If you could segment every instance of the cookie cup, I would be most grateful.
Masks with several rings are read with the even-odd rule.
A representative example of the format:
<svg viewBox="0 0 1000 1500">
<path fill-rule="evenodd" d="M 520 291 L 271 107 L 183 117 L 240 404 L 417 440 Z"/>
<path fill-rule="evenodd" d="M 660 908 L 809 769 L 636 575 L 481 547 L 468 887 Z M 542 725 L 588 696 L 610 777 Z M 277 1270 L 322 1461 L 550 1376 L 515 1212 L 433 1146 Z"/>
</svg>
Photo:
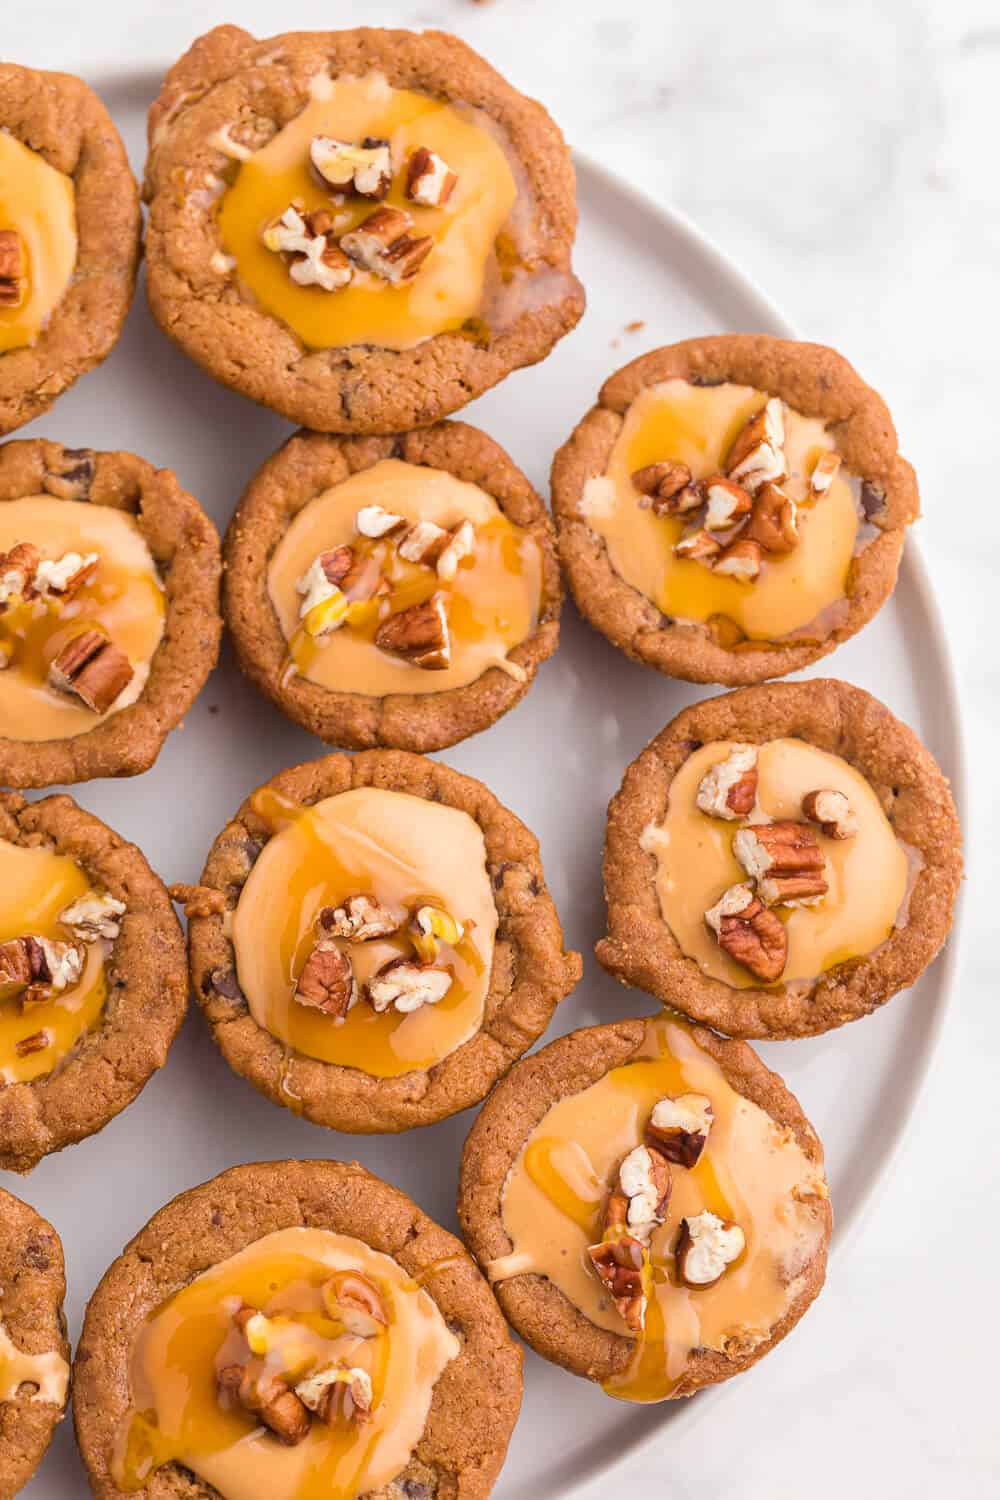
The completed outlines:
<svg viewBox="0 0 1000 1500">
<path fill-rule="evenodd" d="M 688 681 L 737 686 L 788 675 L 827 655 L 871 620 L 894 590 L 907 527 L 919 514 L 918 487 L 912 467 L 898 454 L 896 432 L 884 401 L 837 352 L 823 346 L 755 334 L 695 338 L 645 354 L 607 378 L 593 406 L 555 457 L 552 472 L 552 500 L 562 562 L 574 600 L 586 619 L 632 659 Z M 844 614 L 821 639 L 809 639 L 807 628 L 775 641 L 743 640 L 731 647 L 715 638 L 707 627 L 665 617 L 654 603 L 615 570 L 604 541 L 590 526 L 579 508 L 588 479 L 604 474 L 630 407 L 645 389 L 676 377 L 698 387 L 732 383 L 758 388 L 780 398 L 802 416 L 820 418 L 834 436 L 836 450 L 849 470 L 861 479 L 866 521 L 875 534 L 850 563 Z"/>
<path fill-rule="evenodd" d="M 731 1036 L 778 1039 L 819 1034 L 871 1013 L 897 993 L 913 984 L 941 949 L 949 931 L 962 874 L 961 831 L 946 777 L 912 731 L 871 695 L 839 680 L 819 679 L 799 683 L 762 685 L 706 700 L 681 712 L 630 765 L 609 808 L 603 864 L 609 935 L 595 946 L 599 961 L 621 984 L 642 988 L 664 1003 Z M 739 989 L 709 975 L 681 949 L 662 914 L 656 888 L 656 859 L 643 845 L 643 832 L 663 819 L 669 803 L 672 780 L 689 756 L 703 745 L 722 740 L 760 745 L 779 737 L 797 738 L 843 759 L 868 781 L 896 837 L 909 849 L 911 872 L 904 917 L 880 945 L 865 955 L 837 963 L 808 983 Z"/>
<path fill-rule="evenodd" d="M 189 906 L 189 956 L 193 991 L 227 1063 L 268 1098 L 317 1124 L 351 1133 L 397 1132 L 439 1120 L 477 1103 L 520 1055 L 544 1032 L 556 1007 L 581 976 L 580 955 L 565 951 L 558 915 L 546 888 L 536 838 L 480 782 L 423 757 L 396 751 L 370 751 L 351 756 L 334 755 L 284 771 L 247 800 L 213 845 L 204 868 L 198 906 Z M 482 1021 L 476 1032 L 432 1067 L 384 1078 L 298 1053 L 256 1021 L 240 988 L 230 922 L 245 882 L 274 829 L 253 807 L 262 790 L 288 803 L 307 807 L 352 788 L 377 787 L 405 793 L 466 812 L 482 831 L 498 924 Z M 219 909 L 206 916 L 196 914 L 214 901 Z"/>
</svg>

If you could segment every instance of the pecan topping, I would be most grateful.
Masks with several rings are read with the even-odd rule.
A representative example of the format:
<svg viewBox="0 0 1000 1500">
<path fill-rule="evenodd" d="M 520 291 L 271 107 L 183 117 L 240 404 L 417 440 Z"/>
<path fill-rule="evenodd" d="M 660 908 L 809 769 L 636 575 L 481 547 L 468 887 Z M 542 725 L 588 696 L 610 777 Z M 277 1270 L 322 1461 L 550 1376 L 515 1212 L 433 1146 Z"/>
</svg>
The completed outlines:
<svg viewBox="0 0 1000 1500">
<path fill-rule="evenodd" d="M 16 230 L 0 230 L 0 307 L 12 308 L 20 306 L 24 295 L 24 259 L 21 238 Z"/>
<path fill-rule="evenodd" d="M 405 919 L 405 912 L 381 906 L 373 897 L 360 893 L 349 897 L 338 907 L 326 906 L 319 912 L 318 922 L 331 937 L 363 942 L 390 936 L 401 927 Z"/>
<path fill-rule="evenodd" d="M 51 662 L 49 669 L 49 682 L 56 690 L 74 694 L 95 713 L 102 714 L 108 710 L 133 679 L 133 669 L 125 653 L 98 629 L 88 628 L 71 639 Z"/>
<path fill-rule="evenodd" d="M 588 1247 L 588 1255 L 597 1274 L 611 1296 L 620 1315 L 631 1332 L 640 1333 L 644 1323 L 646 1300 L 643 1273 L 647 1260 L 645 1247 L 636 1239 L 628 1235 Z"/>
<path fill-rule="evenodd" d="M 798 509 L 795 501 L 775 484 L 769 482 L 760 489 L 754 503 L 752 515 L 746 529 L 746 536 L 754 540 L 766 551 L 776 554 L 784 554 L 793 550 L 799 542 Z"/>
<path fill-rule="evenodd" d="M 388 1316 L 382 1299 L 377 1288 L 367 1277 L 355 1272 L 344 1271 L 335 1273 L 323 1286 L 323 1301 L 332 1318 L 341 1322 L 348 1331 L 360 1337 L 372 1337 L 388 1324 Z"/>
<path fill-rule="evenodd" d="M 360 146 L 323 136 L 316 136 L 311 142 L 309 154 L 312 165 L 323 182 L 342 191 L 351 191 L 360 196 L 374 200 L 382 200 L 388 193 L 392 178 L 392 164 L 388 140 L 377 138 L 366 138 Z"/>
<path fill-rule="evenodd" d="M 63 448 L 61 466 L 47 472 L 43 480 L 43 487 L 46 492 L 62 499 L 88 500 L 96 470 L 96 462 L 93 450 L 86 448 L 77 449 Z"/>
<path fill-rule="evenodd" d="M 17 543 L 9 552 L 0 554 L 0 607 L 9 604 L 12 599 L 32 598 L 34 581 L 40 560 L 40 553 L 32 543 Z"/>
<path fill-rule="evenodd" d="M 358 998 L 357 987 L 350 958 L 331 940 L 321 939 L 312 950 L 298 978 L 293 999 L 303 1006 L 317 1009 L 339 1021 L 343 1020 Z"/>
<path fill-rule="evenodd" d="M 85 583 L 90 582 L 97 570 L 99 558 L 97 553 L 79 554 L 71 551 L 57 560 L 43 560 L 39 562 L 34 581 L 34 590 L 43 597 L 55 596 L 62 600 L 69 600 Z"/>
<path fill-rule="evenodd" d="M 475 546 L 475 532 L 471 521 L 465 520 L 451 533 L 450 538 L 437 559 L 437 574 L 443 581 L 451 582 L 456 576 L 458 565 L 464 558 L 471 555 Z"/>
<path fill-rule="evenodd" d="M 401 516 L 388 512 L 378 504 L 360 508 L 356 514 L 355 525 L 358 533 L 372 539 L 378 539 L 390 534 L 406 525 L 405 519 Z"/>
<path fill-rule="evenodd" d="M 404 957 L 392 960 L 381 968 L 367 983 L 367 996 L 374 1009 L 380 1013 L 392 1006 L 399 1012 L 405 1014 L 416 1010 L 422 1006 L 437 1004 L 451 988 L 452 979 L 448 971 L 430 964 L 418 964 Z"/>
<path fill-rule="evenodd" d="M 675 544 L 673 549 L 676 556 L 683 559 L 695 561 L 711 567 L 722 550 L 720 542 L 702 527 L 695 526 L 688 529 Z"/>
<path fill-rule="evenodd" d="M 851 839 L 858 832 L 858 821 L 845 794 L 835 789 L 819 789 L 809 792 L 802 800 L 802 811 L 807 819 L 818 824 L 826 837 L 836 840 Z"/>
<path fill-rule="evenodd" d="M 626 1198 L 625 1228 L 643 1243 L 648 1244 L 653 1231 L 665 1218 L 672 1187 L 670 1165 L 658 1148 L 646 1145 L 639 1145 L 626 1155 L 618 1170 L 618 1192 Z M 620 1205 L 614 1201 L 617 1195 L 613 1193 L 609 1202 L 605 1231 L 617 1227 Z"/>
<path fill-rule="evenodd" d="M 51 1036 L 48 1030 L 41 1030 L 15 1043 L 15 1052 L 18 1057 L 24 1057 L 46 1049 L 50 1044 Z"/>
<path fill-rule="evenodd" d="M 676 1266 L 681 1278 L 691 1287 L 708 1287 L 720 1279 L 729 1265 L 739 1258 L 745 1248 L 745 1237 L 738 1225 L 723 1220 L 708 1210 L 697 1215 L 682 1218 L 675 1253 Z"/>
<path fill-rule="evenodd" d="M 447 911 L 429 904 L 424 904 L 414 912 L 411 929 L 411 937 L 419 955 L 426 962 L 431 963 L 437 956 L 441 942 L 454 949 L 462 940 L 465 930 L 462 924 Z"/>
<path fill-rule="evenodd" d="M 279 218 L 266 228 L 262 236 L 265 247 L 286 257 L 290 279 L 303 286 L 315 285 L 326 291 L 334 291 L 348 284 L 354 275 L 349 259 L 332 239 L 333 219 L 324 209 L 305 214 L 291 204 Z"/>
<path fill-rule="evenodd" d="M 787 476 L 783 450 L 784 440 L 784 425 L 782 401 L 774 396 L 768 400 L 763 408 L 750 418 L 733 443 L 726 460 L 726 474 L 754 494 L 766 482 L 778 483 Z"/>
<path fill-rule="evenodd" d="M 113 940 L 119 936 L 121 926 L 120 919 L 126 912 L 126 904 L 106 893 L 89 892 L 59 912 L 59 921 L 71 929 L 77 939 L 85 943 L 90 943 L 100 939 Z"/>
<path fill-rule="evenodd" d="M 751 812 L 755 802 L 758 778 L 758 751 L 755 745 L 738 744 L 734 746 L 723 760 L 713 765 L 700 781 L 696 795 L 696 806 L 707 815 L 735 821 Z"/>
<path fill-rule="evenodd" d="M 397 285 L 415 276 L 431 251 L 434 243 L 431 237 L 411 237 L 412 217 L 403 210 L 382 207 L 369 216 L 358 228 L 344 235 L 340 242 L 343 252 L 363 268 Z"/>
<path fill-rule="evenodd" d="M 22 1006 L 33 1004 L 60 993 L 79 980 L 83 967 L 83 953 L 77 945 L 27 935 L 0 943 L 0 987 L 9 997 L 20 993 Z"/>
<path fill-rule="evenodd" d="M 370 1419 L 373 1396 L 371 1379 L 366 1371 L 358 1367 L 334 1364 L 316 1372 L 296 1385 L 295 1396 L 323 1422 L 332 1425 L 340 1419 L 361 1423 Z"/>
<path fill-rule="evenodd" d="M 756 881 L 757 895 L 768 905 L 778 904 L 813 905 L 826 893 L 828 886 L 825 876 L 825 859 L 812 829 L 807 824 L 791 821 L 781 821 L 742 828 L 734 836 L 733 851 L 742 868 Z"/>
<path fill-rule="evenodd" d="M 375 636 L 375 645 L 387 653 L 398 656 L 423 670 L 446 670 L 450 664 L 451 656 L 450 638 L 446 608 L 441 595 L 435 595 L 429 600 L 392 615 L 379 626 Z"/>
<path fill-rule="evenodd" d="M 410 155 L 407 162 L 406 197 L 421 206 L 442 207 L 448 202 L 458 182 L 458 176 L 439 155 L 425 147 L 418 147 Z"/>
<path fill-rule="evenodd" d="M 666 1096 L 654 1106 L 646 1130 L 647 1142 L 670 1162 L 690 1169 L 696 1165 L 705 1147 L 713 1121 L 712 1101 L 705 1095 L 689 1093 L 672 1098 Z"/>
<path fill-rule="evenodd" d="M 341 545 L 319 554 L 296 584 L 296 591 L 303 596 L 299 611 L 307 632 L 314 637 L 324 636 L 339 628 L 347 619 L 348 601 L 345 593 L 340 586 L 355 566 L 355 555 L 352 547 Z"/>
<path fill-rule="evenodd" d="M 753 504 L 750 494 L 743 486 L 724 476 L 716 474 L 705 480 L 703 486 L 707 504 L 705 527 L 712 532 L 724 532 L 741 523 L 750 512 Z"/>
<path fill-rule="evenodd" d="M 833 450 L 822 453 L 814 467 L 810 481 L 810 490 L 812 498 L 819 498 L 828 492 L 841 465 L 841 457 Z"/>
<path fill-rule="evenodd" d="M 704 501 L 699 487 L 692 484 L 691 472 L 685 464 L 671 461 L 662 461 L 640 468 L 631 474 L 632 483 L 645 498 L 639 504 L 651 507 L 657 515 L 672 514 L 683 514 L 698 507 Z"/>
<path fill-rule="evenodd" d="M 740 537 L 725 548 L 714 561 L 712 565 L 714 572 L 746 582 L 752 582 L 759 576 L 761 565 L 761 548 L 759 543 L 750 538 Z"/>
<path fill-rule="evenodd" d="M 409 528 L 398 544 L 398 553 L 404 560 L 417 564 L 434 565 L 442 554 L 449 541 L 449 531 L 429 521 L 419 521 Z"/>
<path fill-rule="evenodd" d="M 783 973 L 787 957 L 787 934 L 781 920 L 758 899 L 749 885 L 743 884 L 728 888 L 717 904 L 705 913 L 705 922 L 716 935 L 720 947 L 736 962 L 744 967 L 764 984 L 775 983 Z"/>
<path fill-rule="evenodd" d="M 299 1396 L 289 1389 L 285 1381 L 264 1371 L 261 1361 L 251 1360 L 246 1365 L 234 1364 L 225 1367 L 218 1373 L 219 1390 L 256 1417 L 287 1446 L 294 1446 L 303 1441 L 308 1434 L 310 1426 L 309 1410 Z"/>
</svg>

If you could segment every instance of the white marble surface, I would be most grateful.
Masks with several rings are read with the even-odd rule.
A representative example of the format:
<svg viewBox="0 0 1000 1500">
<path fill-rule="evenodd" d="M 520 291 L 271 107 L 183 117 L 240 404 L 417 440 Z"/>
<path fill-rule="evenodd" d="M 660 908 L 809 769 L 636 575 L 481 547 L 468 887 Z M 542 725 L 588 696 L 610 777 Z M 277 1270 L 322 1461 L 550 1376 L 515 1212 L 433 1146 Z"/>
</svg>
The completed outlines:
<svg viewBox="0 0 1000 1500">
<path fill-rule="evenodd" d="M 806 334 L 838 346 L 891 401 L 904 450 L 920 474 L 925 510 L 920 532 L 952 638 L 966 716 L 973 807 L 962 979 L 931 1078 L 896 1169 L 834 1266 L 829 1286 L 799 1333 L 756 1371 L 701 1404 L 680 1439 L 631 1459 L 610 1484 L 620 1494 L 663 1492 L 693 1500 L 838 1500 L 844 1494 L 899 1500 L 942 1490 L 957 1500 L 997 1493 L 1000 1478 L 994 1366 L 997 1325 L 992 1234 L 998 1232 L 996 966 L 989 947 L 998 932 L 990 892 L 1000 876 L 998 798 L 989 789 L 1000 725 L 1000 672 L 992 643 L 1000 516 L 987 465 L 996 426 L 1000 199 L 994 152 L 1000 135 L 1000 15 L 995 0 L 786 1 L 752 8 L 734 0 L 624 5 L 606 0 L 439 0 L 358 7 L 165 0 L 141 5 L 34 0 L 0 10 L 0 46 L 8 58 L 87 73 L 116 55 L 121 26 L 141 27 L 151 61 L 176 55 L 187 38 L 216 21 L 237 20 L 260 31 L 338 23 L 434 25 L 459 32 L 527 92 L 544 99 L 570 138 L 689 214 L 748 270 Z M 623 318 L 639 316 L 623 294 Z"/>
</svg>

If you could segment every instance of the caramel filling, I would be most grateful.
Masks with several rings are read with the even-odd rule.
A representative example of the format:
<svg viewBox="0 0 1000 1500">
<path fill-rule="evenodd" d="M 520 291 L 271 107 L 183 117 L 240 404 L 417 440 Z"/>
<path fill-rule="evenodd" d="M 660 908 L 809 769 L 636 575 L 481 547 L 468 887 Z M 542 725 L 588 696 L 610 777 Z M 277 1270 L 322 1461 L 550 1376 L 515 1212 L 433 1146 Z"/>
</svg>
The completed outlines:
<svg viewBox="0 0 1000 1500">
<path fill-rule="evenodd" d="M 0 1080 L 5 1084 L 30 1081 L 48 1074 L 101 1019 L 107 995 L 105 964 L 109 946 L 101 941 L 87 944 L 85 962 L 79 981 L 48 999 L 22 1007 L 17 997 L 0 999 Z M 73 859 L 41 848 L 26 848 L 0 839 L 0 942 L 28 935 L 73 944 L 75 935 L 58 920 L 61 911 L 92 889 L 85 875 Z M 36 1050 L 18 1052 L 18 1047 L 44 1032 L 45 1044 Z"/>
<path fill-rule="evenodd" d="M 816 834 L 826 860 L 827 893 L 816 906 L 776 909 L 787 927 L 788 951 L 782 982 L 813 979 L 839 963 L 868 954 L 891 935 L 905 899 L 909 877 L 909 862 L 866 778 L 840 758 L 797 739 L 779 739 L 759 748 L 757 806 L 749 821 L 802 819 L 802 799 L 812 790 L 827 788 L 843 792 L 859 822 L 856 836 L 840 841 Z M 749 879 L 733 854 L 733 836 L 740 824 L 706 815 L 695 806 L 699 783 L 711 766 L 725 759 L 733 744 L 717 741 L 701 748 L 687 759 L 671 783 L 667 815 L 661 826 L 646 831 L 642 844 L 657 860 L 657 892 L 663 917 L 684 953 L 695 959 L 706 974 L 739 989 L 757 984 L 751 973 L 725 955 L 703 917 L 728 888 Z"/>
<path fill-rule="evenodd" d="M 0 672 L 0 722 L 4 736 L 25 742 L 66 738 L 87 731 L 138 698 L 148 677 L 149 665 L 163 635 L 165 608 L 164 595 L 154 561 L 134 517 L 108 506 L 36 496 L 0 504 L 0 552 L 7 552 L 19 542 L 33 542 L 44 559 L 55 561 L 70 552 L 99 555 L 95 575 L 64 602 L 33 600 L 0 608 L 0 645 L 11 657 L 10 664 Z M 97 625 L 128 657 L 134 670 L 132 680 L 103 716 L 94 712 L 76 697 L 53 688 L 48 682 L 49 665 L 69 641 L 89 625 Z"/>
<path fill-rule="evenodd" d="M 22 270 L 15 305 L 0 305 L 0 353 L 35 344 L 70 282 L 77 257 L 75 190 L 71 179 L 48 164 L 42 156 L 5 132 L 0 131 L 0 230 L 14 231 L 19 237 Z"/>
<path fill-rule="evenodd" d="M 630 476 L 644 466 L 667 459 L 686 464 L 697 481 L 719 472 L 738 433 L 767 400 L 765 392 L 731 384 L 703 388 L 673 379 L 643 390 L 627 412 L 604 476 L 587 481 L 579 508 L 589 527 L 605 540 L 613 569 L 670 619 L 713 624 L 722 619 L 747 639 L 776 641 L 799 632 L 820 639 L 840 619 L 837 608 L 848 592 L 851 565 L 859 539 L 858 482 L 841 466 L 825 496 L 809 500 L 810 478 L 818 456 L 836 447 L 822 421 L 785 408 L 785 456 L 789 475 L 780 488 L 801 506 L 799 544 L 787 556 L 766 556 L 759 578 L 751 584 L 713 572 L 696 561 L 676 557 L 672 549 L 685 530 L 685 520 L 644 507 Z"/>
<path fill-rule="evenodd" d="M 358 788 L 323 800 L 293 816 L 267 844 L 246 881 L 233 917 L 232 934 L 240 984 L 255 1021 L 297 1052 L 328 1062 L 356 1068 L 378 1078 L 431 1068 L 475 1033 L 481 1025 L 491 972 L 497 917 L 488 873 L 482 831 L 466 812 L 405 794 L 378 788 Z M 318 913 L 326 906 L 338 907 L 354 894 L 371 895 L 380 906 L 414 908 L 425 902 L 447 912 L 464 926 L 465 935 L 448 957 L 452 983 L 443 999 L 407 1014 L 390 1009 L 377 1014 L 367 1002 L 357 1003 L 342 1022 L 292 1000 L 296 982 L 316 941 Z M 404 935 L 347 945 L 359 988 L 386 963 L 412 951 Z"/>
<path fill-rule="evenodd" d="M 423 1431 L 437 1379 L 460 1347 L 430 1295 L 393 1260 L 354 1238 L 316 1229 L 294 1228 L 270 1234 L 196 1278 L 152 1313 L 136 1339 L 129 1365 L 133 1409 L 120 1432 L 112 1469 L 115 1484 L 128 1491 L 142 1490 L 157 1467 L 180 1462 L 230 1500 L 346 1500 L 382 1487 L 404 1468 Z M 373 1386 L 372 1418 L 364 1423 L 313 1424 L 306 1439 L 287 1448 L 243 1411 L 226 1410 L 218 1398 L 218 1370 L 226 1363 L 233 1311 L 242 1301 L 283 1322 L 284 1334 L 266 1360 L 275 1375 L 295 1379 L 312 1366 L 340 1362 L 367 1371 Z M 320 1289 L 335 1271 L 358 1271 L 376 1286 L 390 1315 L 387 1329 L 372 1339 L 348 1334 L 332 1322 Z"/>
<path fill-rule="evenodd" d="M 70 1372 L 67 1362 L 56 1350 L 34 1355 L 23 1352 L 13 1342 L 0 1319 L 0 1404 L 11 1401 L 16 1398 L 22 1387 L 36 1387 L 31 1393 L 31 1401 L 62 1406 L 66 1399 Z"/>
<path fill-rule="evenodd" d="M 363 77 L 316 77 L 311 102 L 264 146 L 241 161 L 234 182 L 222 199 L 217 219 L 223 248 L 236 260 L 236 273 L 244 289 L 266 310 L 283 321 L 311 349 L 361 344 L 401 349 L 489 314 L 500 320 L 519 280 L 512 268 L 498 268 L 496 242 L 511 216 L 519 192 L 495 127 L 481 112 L 448 104 L 419 93 L 390 87 L 382 74 Z M 336 236 L 354 230 L 379 204 L 320 185 L 309 166 L 309 147 L 317 135 L 357 144 L 370 137 L 389 140 L 395 175 L 385 205 L 404 210 L 414 219 L 413 236 L 433 238 L 433 250 L 415 277 L 399 287 L 364 271 L 335 292 L 295 284 L 283 259 L 264 246 L 261 233 L 295 201 L 308 210 L 332 211 Z M 421 145 L 440 155 L 459 179 L 453 193 L 442 207 L 419 206 L 404 195 L 406 157 Z"/>
<path fill-rule="evenodd" d="M 717 1350 L 735 1357 L 763 1342 L 799 1294 L 803 1272 L 821 1244 L 826 1190 L 821 1168 L 811 1164 L 790 1133 L 730 1087 L 717 1063 L 695 1043 L 688 1026 L 671 1019 L 650 1020 L 641 1059 L 610 1071 L 597 1083 L 556 1103 L 533 1130 L 510 1170 L 502 1198 L 502 1222 L 512 1242 L 511 1255 L 487 1268 L 493 1281 L 528 1271 L 546 1277 L 594 1324 L 621 1335 L 626 1332 L 621 1316 L 588 1262 L 587 1248 L 601 1239 L 604 1204 L 622 1158 L 641 1141 L 652 1109 L 660 1099 L 692 1092 L 710 1097 L 715 1118 L 705 1148 L 695 1168 L 673 1167 L 668 1217 L 651 1235 L 651 1276 L 644 1327 L 628 1370 L 605 1384 L 610 1394 L 641 1403 L 666 1399 L 676 1388 L 695 1349 Z M 747 1240 L 744 1252 L 714 1285 L 692 1289 L 680 1281 L 673 1259 L 680 1221 L 706 1210 L 740 1225 Z"/>
<path fill-rule="evenodd" d="M 437 692 L 473 682 L 491 667 L 505 665 L 508 652 L 532 633 L 538 621 L 542 588 L 542 554 L 535 539 L 512 524 L 486 492 L 441 470 L 388 459 L 361 471 L 316 497 L 297 514 L 273 554 L 268 573 L 269 594 L 289 646 L 291 660 L 300 675 L 327 688 L 370 695 Z M 388 654 L 373 643 L 382 617 L 377 607 L 363 623 L 346 625 L 319 640 L 308 635 L 299 614 L 302 597 L 296 586 L 318 554 L 340 544 L 352 545 L 361 555 L 376 557 L 391 589 L 383 612 L 397 613 L 441 593 L 446 604 L 452 660 L 446 669 L 429 671 Z M 354 522 L 359 509 L 375 505 L 412 522 L 428 521 L 450 531 L 467 519 L 475 529 L 474 551 L 459 564 L 453 580 L 444 583 L 434 568 L 401 559 L 391 537 L 377 542 L 357 535 Z"/>
</svg>

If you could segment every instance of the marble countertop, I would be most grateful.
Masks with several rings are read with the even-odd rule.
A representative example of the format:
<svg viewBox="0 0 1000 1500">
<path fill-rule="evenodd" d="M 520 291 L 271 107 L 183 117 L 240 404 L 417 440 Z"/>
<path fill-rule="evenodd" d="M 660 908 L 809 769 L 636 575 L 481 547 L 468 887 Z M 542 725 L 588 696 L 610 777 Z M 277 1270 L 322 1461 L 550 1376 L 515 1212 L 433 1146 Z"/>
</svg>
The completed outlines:
<svg viewBox="0 0 1000 1500">
<path fill-rule="evenodd" d="M 1000 14 L 995 0 L 846 0 L 749 7 L 736 0 L 624 5 L 607 0 L 403 0 L 352 7 L 349 20 L 312 0 L 294 0 L 279 11 L 212 0 L 149 0 L 135 10 L 152 59 L 176 54 L 176 41 L 225 19 L 269 29 L 356 23 L 437 26 L 460 33 L 523 90 L 544 100 L 570 139 L 688 215 L 750 273 L 805 335 L 835 345 L 888 397 L 905 451 L 920 475 L 925 514 L 918 530 L 949 630 L 964 705 L 972 802 L 963 967 L 956 1002 L 903 1150 L 807 1321 L 775 1357 L 702 1404 L 681 1434 L 630 1459 L 601 1489 L 632 1495 L 669 1492 L 677 1500 L 838 1500 L 845 1494 L 901 1500 L 946 1488 L 952 1500 L 977 1500 L 1000 1483 L 1000 1434 L 995 1415 L 993 1230 L 1000 1230 L 998 1175 L 996 972 L 988 944 L 998 927 L 987 897 L 1000 873 L 999 798 L 986 792 L 1000 728 L 1000 657 L 991 650 L 1000 508 L 987 486 L 982 450 L 996 428 L 1000 190 L 994 150 L 1000 135 Z M 82 10 L 65 0 L 36 0 L 2 15 L 0 43 L 8 57 L 83 72 L 109 48 L 109 15 L 128 16 L 124 5 Z"/>
</svg>

